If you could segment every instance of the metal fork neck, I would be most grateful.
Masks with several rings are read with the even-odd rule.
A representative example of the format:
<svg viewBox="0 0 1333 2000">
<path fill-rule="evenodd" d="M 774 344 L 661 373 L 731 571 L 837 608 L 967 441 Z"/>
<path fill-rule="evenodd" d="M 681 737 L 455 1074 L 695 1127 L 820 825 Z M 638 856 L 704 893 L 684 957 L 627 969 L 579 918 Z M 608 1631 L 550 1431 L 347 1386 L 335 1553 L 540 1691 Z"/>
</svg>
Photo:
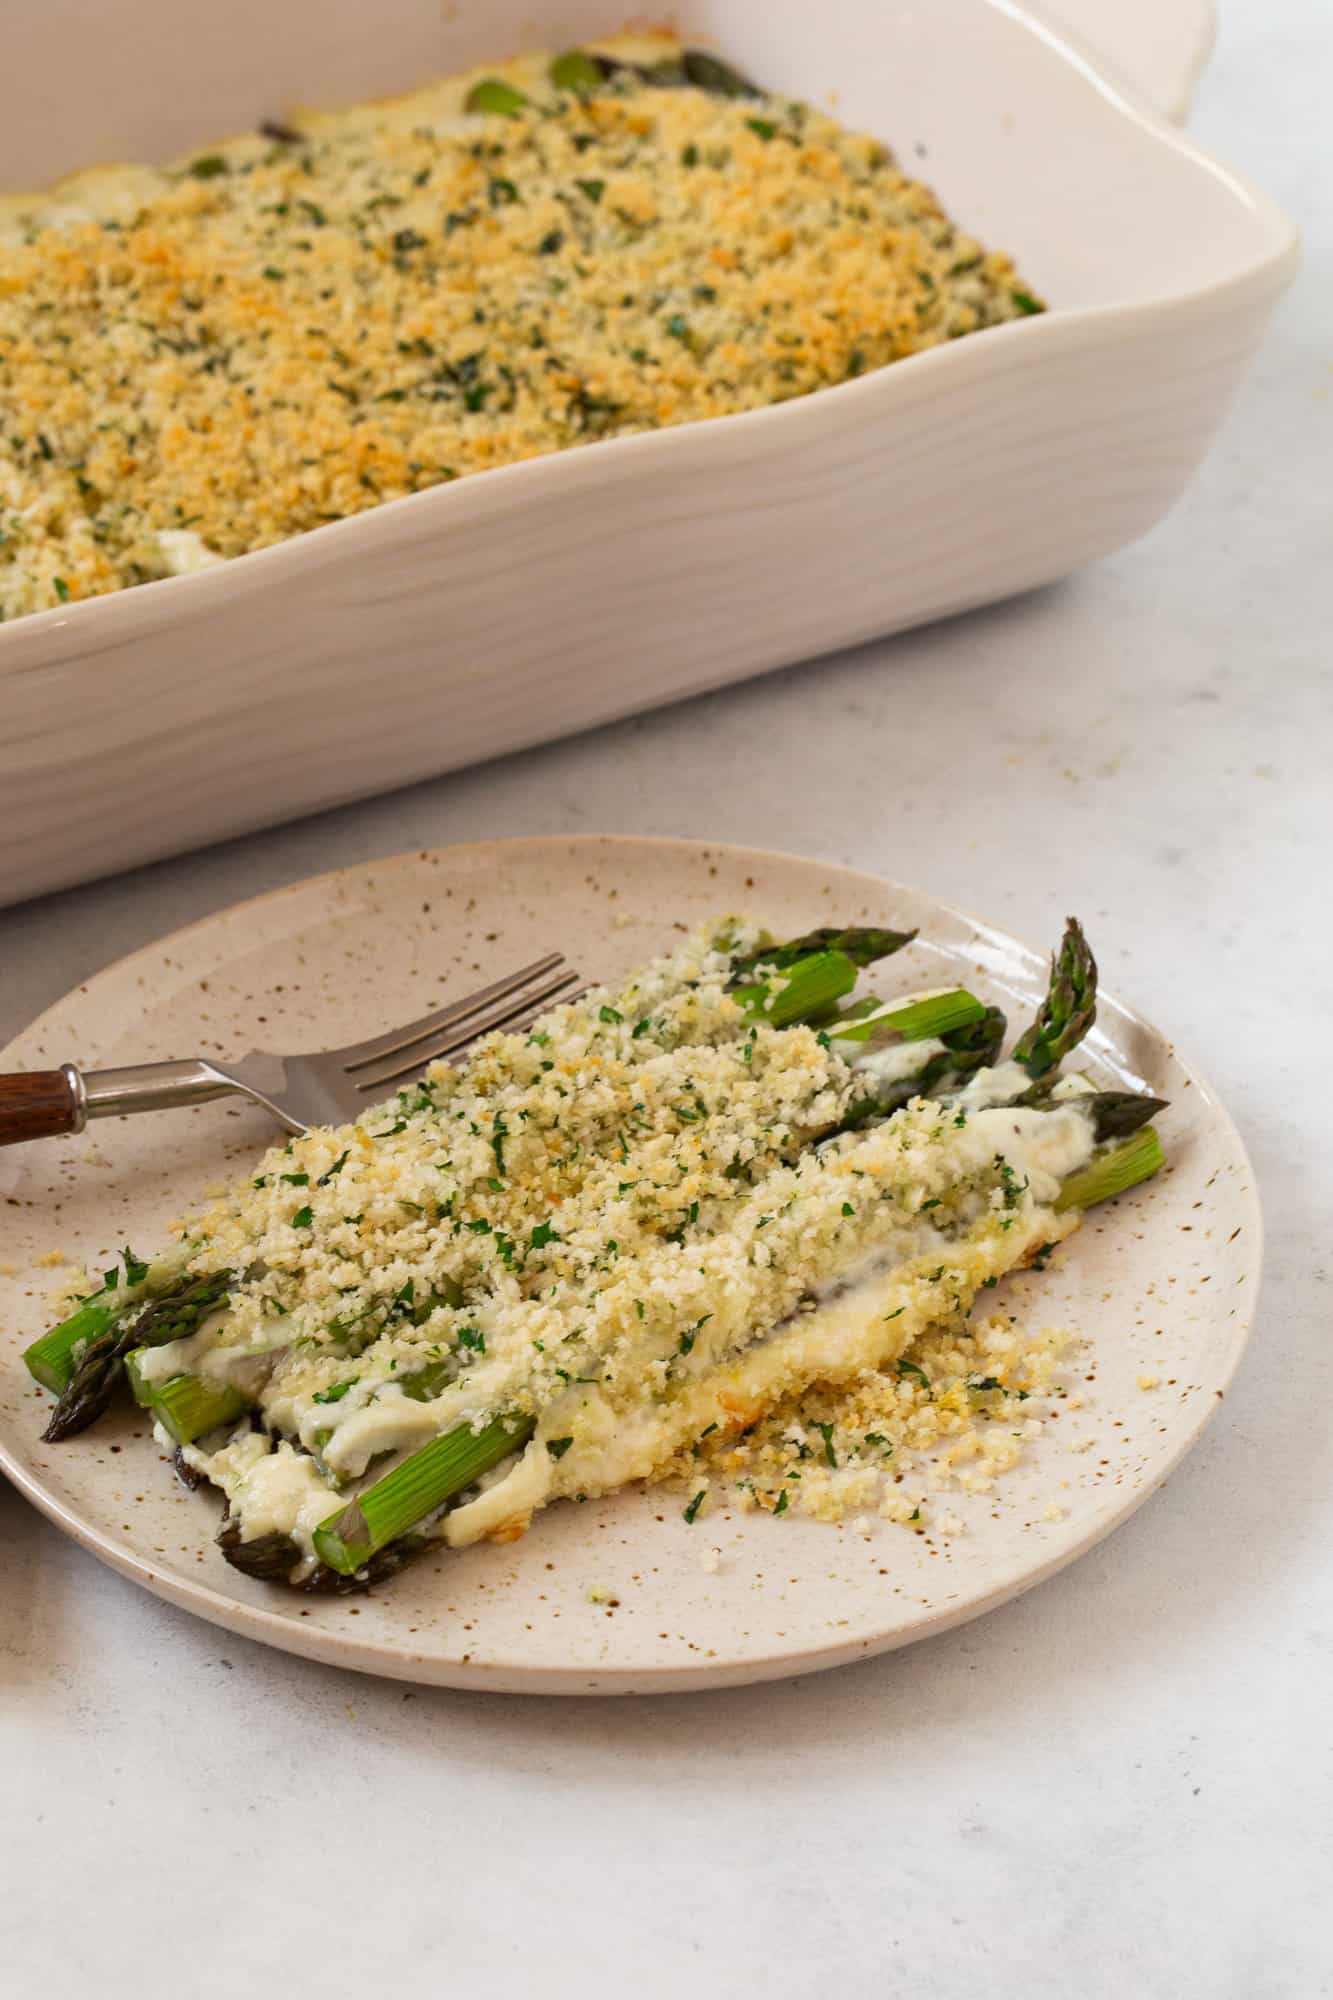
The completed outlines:
<svg viewBox="0 0 1333 2000">
<path fill-rule="evenodd" d="M 82 1073 L 71 1064 L 62 1066 L 75 1094 L 79 1112 L 78 1130 L 90 1119 L 199 1104 L 229 1094 L 242 1094 L 271 1112 L 291 1132 L 306 1130 L 269 1097 L 205 1058 L 130 1066 Z"/>
</svg>

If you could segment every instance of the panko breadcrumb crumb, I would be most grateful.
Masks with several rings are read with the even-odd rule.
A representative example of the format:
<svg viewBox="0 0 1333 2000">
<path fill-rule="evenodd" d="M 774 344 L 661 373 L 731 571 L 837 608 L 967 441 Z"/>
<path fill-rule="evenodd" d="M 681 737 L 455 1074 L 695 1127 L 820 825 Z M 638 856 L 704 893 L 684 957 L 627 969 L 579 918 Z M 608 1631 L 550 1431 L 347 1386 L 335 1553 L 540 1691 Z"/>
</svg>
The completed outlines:
<svg viewBox="0 0 1333 2000">
<path fill-rule="evenodd" d="M 915 1528 L 925 1519 L 924 1494 L 949 1490 L 983 1494 L 1024 1458 L 1026 1447 L 1042 1434 L 1052 1401 L 1063 1396 L 1060 1367 L 1078 1343 L 1070 1329 L 1050 1328 L 1028 1334 L 1010 1317 L 998 1316 L 929 1331 L 912 1343 L 888 1373 L 869 1372 L 850 1387 L 818 1386 L 774 1408 L 739 1439 L 713 1440 L 671 1470 L 697 1487 L 701 1464 L 716 1473 L 741 1511 L 792 1512 L 832 1523 L 870 1509 L 886 1520 Z M 963 1531 L 962 1517 L 946 1510 L 931 1525 L 945 1535 Z"/>
</svg>

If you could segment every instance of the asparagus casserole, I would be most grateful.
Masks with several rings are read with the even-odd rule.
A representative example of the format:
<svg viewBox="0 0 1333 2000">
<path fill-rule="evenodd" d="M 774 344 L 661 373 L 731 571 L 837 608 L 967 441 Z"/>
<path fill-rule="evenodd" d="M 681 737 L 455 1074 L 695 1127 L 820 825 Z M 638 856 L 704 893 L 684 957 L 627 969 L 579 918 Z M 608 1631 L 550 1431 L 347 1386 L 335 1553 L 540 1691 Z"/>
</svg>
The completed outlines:
<svg viewBox="0 0 1333 2000">
<path fill-rule="evenodd" d="M 127 1382 L 186 1477 L 220 1487 L 228 1504 L 219 1540 L 228 1561 L 254 1575 L 317 1590 L 362 1587 L 430 1547 L 517 1537 L 550 1501 L 601 1494 L 756 1434 L 779 1439 L 802 1397 L 864 1396 L 874 1380 L 923 1370 L 913 1358 L 931 1338 L 976 1339 L 973 1302 L 1005 1273 L 1043 1258 L 1091 1204 L 1149 1177 L 1163 1163 L 1150 1098 L 1098 1089 L 1060 1067 L 1095 1018 L 1096 966 L 1078 924 L 1069 922 L 1039 1014 L 1002 1061 L 1005 1017 L 960 988 L 889 1001 L 853 996 L 863 968 L 908 946 L 912 934 L 880 929 L 821 931 L 778 945 L 749 920 L 726 919 L 626 981 L 555 1009 L 526 1034 L 495 1034 L 352 1126 L 316 1130 L 266 1154 L 254 1175 L 181 1225 L 177 1241 L 152 1263 L 126 1255 L 75 1313 L 27 1350 L 31 1374 L 59 1396 L 46 1436 L 59 1441 L 87 1427 Z M 969 1394 L 1002 1392 L 978 1338 Z M 801 1504 L 798 1483 L 766 1495 L 772 1512 Z M 831 1459 L 832 1417 L 818 1423 Z"/>
<path fill-rule="evenodd" d="M 0 197 L 0 620 L 209 565 L 457 477 L 579 444 L 748 410 L 820 390 L 953 338 L 1042 310 L 1007 258 L 967 236 L 878 142 L 801 103 L 764 93 L 717 58 L 660 36 L 626 38 L 435 82 L 407 97 L 255 130 L 163 167 L 117 166 L 80 174 L 49 193 Z"/>
</svg>

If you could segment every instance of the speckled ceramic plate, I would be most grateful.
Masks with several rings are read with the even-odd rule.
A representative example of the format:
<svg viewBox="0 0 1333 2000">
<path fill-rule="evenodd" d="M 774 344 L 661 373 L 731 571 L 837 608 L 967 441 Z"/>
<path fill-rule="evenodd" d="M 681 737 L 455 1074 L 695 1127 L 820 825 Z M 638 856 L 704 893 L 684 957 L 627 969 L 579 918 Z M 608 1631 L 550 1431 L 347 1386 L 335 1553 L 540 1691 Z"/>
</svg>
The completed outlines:
<svg viewBox="0 0 1333 2000">
<path fill-rule="evenodd" d="M 943 1630 L 1048 1577 L 1115 1527 L 1163 1482 L 1202 1429 L 1236 1368 L 1257 1290 L 1261 1224 L 1250 1166 L 1233 1124 L 1200 1077 L 1131 1009 L 1108 997 L 1087 1051 L 1097 1072 L 1170 1098 L 1162 1129 L 1171 1165 L 1157 1181 L 1096 1212 L 1046 1273 L 1020 1276 L 994 1299 L 1037 1324 L 1074 1324 L 1087 1340 L 1071 1371 L 1087 1403 L 1050 1422 L 1025 1461 L 986 1497 L 949 1496 L 964 1531 L 914 1533 L 886 1523 L 869 1532 L 721 1510 L 687 1525 L 680 1494 L 666 1486 L 544 1512 L 522 1542 L 429 1559 L 363 1599 L 308 1602 L 230 1571 L 211 1544 L 216 1503 L 180 1489 L 136 1412 L 58 1448 L 39 1442 L 48 1398 L 27 1380 L 20 1349 L 44 1324 L 51 1252 L 99 1267 L 125 1242 L 152 1247 L 172 1215 L 267 1144 L 272 1129 L 254 1109 L 226 1103 L 95 1126 L 80 1138 L 0 1151 L 0 1255 L 15 1274 L 0 1277 L 0 1462 L 23 1493 L 81 1543 L 134 1581 L 222 1625 L 292 1651 L 361 1670 L 464 1687 L 568 1693 L 642 1692 L 736 1684 L 839 1664 Z M 919 894 L 850 870 L 760 852 L 663 841 L 584 838 L 490 843 L 411 855 L 317 878 L 226 911 L 120 962 L 57 1004 L 4 1053 L 5 1068 L 75 1059 L 103 1065 L 194 1053 L 235 1054 L 257 1039 L 279 1048 L 340 1043 L 407 1017 L 557 944 L 587 973 L 611 976 L 671 944 L 675 930 L 722 909 L 753 908 L 781 933 L 836 919 L 920 926 L 923 940 L 876 979 L 880 992 L 959 981 L 1019 1012 L 1044 986 L 1042 955 Z"/>
</svg>

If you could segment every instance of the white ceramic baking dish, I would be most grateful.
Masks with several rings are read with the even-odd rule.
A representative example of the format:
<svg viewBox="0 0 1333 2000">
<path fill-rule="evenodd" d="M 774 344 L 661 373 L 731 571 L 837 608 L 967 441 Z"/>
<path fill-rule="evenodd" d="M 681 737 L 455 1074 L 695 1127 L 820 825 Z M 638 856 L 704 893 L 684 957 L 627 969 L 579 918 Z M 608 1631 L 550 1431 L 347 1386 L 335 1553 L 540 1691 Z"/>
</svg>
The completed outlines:
<svg viewBox="0 0 1333 2000">
<path fill-rule="evenodd" d="M 999 0 L 838 0 L 685 0 L 674 21 L 777 90 L 828 104 L 848 123 L 881 134 L 975 234 L 1011 252 L 1054 310 L 913 358 L 811 398 L 731 418 L 587 446 L 424 492 L 224 566 L 43 613 L 0 628 L 0 900 L 13 900 L 419 778 L 1048 581 L 1138 536 L 1184 489 L 1297 257 L 1293 227 L 1268 200 L 1182 139 L 1171 125 L 1208 43 L 1208 0 L 1062 0 L 1063 25 Z M 565 45 L 620 25 L 615 0 L 376 0 L 233 0 L 223 9 L 194 0 L 10 0 L 0 92 L 0 187 L 33 187 L 100 159 L 168 156 L 303 103 L 354 102 L 523 46 Z M 1079 34 L 1115 40 L 1104 60 Z"/>
</svg>

